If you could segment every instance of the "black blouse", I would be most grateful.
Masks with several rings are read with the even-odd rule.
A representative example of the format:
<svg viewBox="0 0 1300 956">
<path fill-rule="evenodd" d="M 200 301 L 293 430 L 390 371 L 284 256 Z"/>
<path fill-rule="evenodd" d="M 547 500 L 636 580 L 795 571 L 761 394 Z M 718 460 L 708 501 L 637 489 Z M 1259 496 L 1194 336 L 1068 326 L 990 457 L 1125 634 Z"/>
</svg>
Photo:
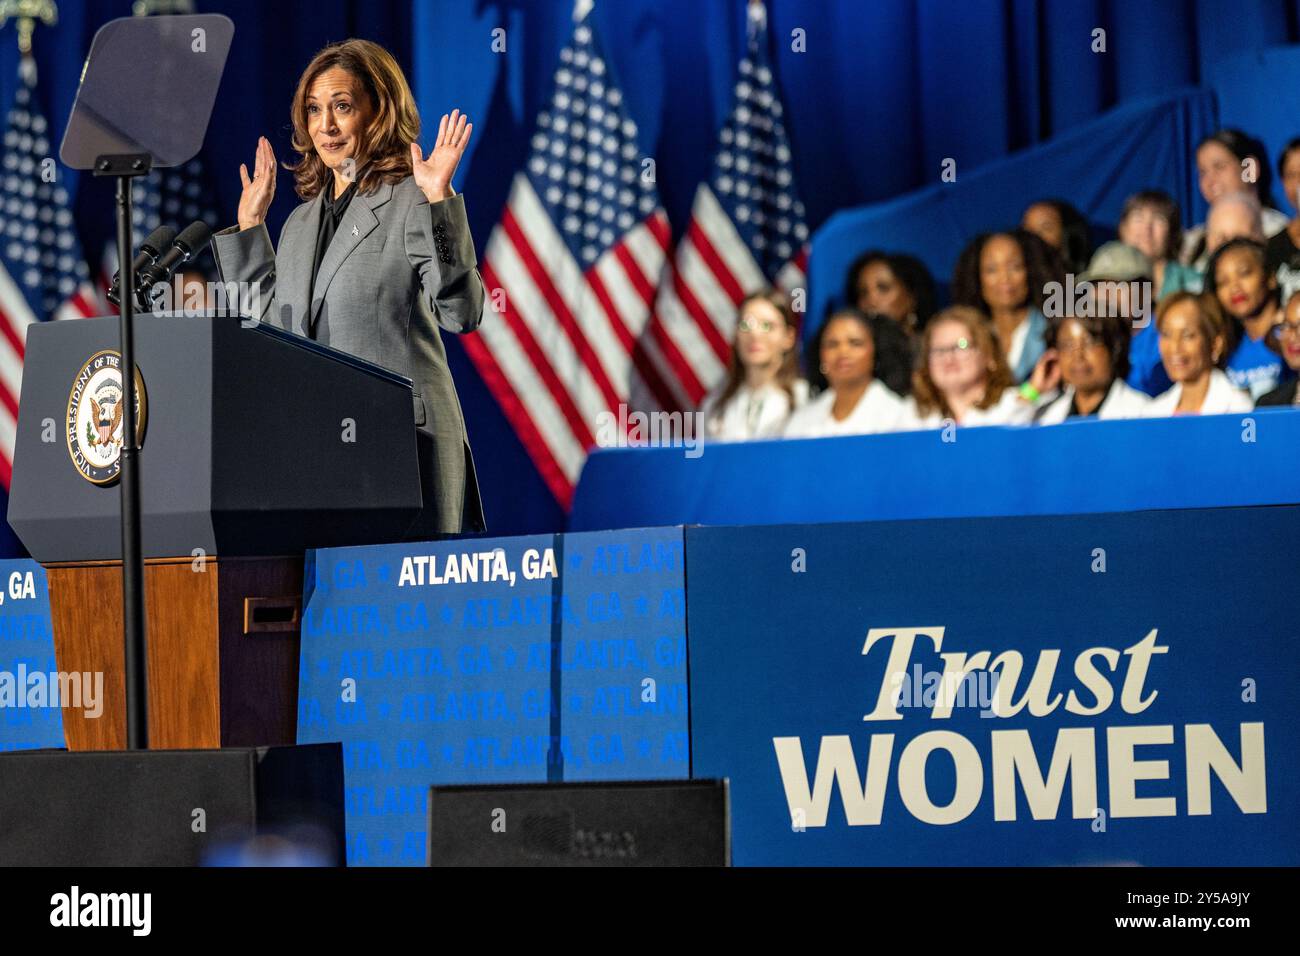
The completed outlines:
<svg viewBox="0 0 1300 956">
<path fill-rule="evenodd" d="M 357 189 L 357 181 L 350 183 L 340 196 L 334 197 L 334 182 L 332 178 L 324 189 L 322 214 L 316 243 L 314 262 L 312 272 L 312 290 L 314 294 L 314 283 L 328 248 L 333 239 L 340 222 Z"/>
</svg>

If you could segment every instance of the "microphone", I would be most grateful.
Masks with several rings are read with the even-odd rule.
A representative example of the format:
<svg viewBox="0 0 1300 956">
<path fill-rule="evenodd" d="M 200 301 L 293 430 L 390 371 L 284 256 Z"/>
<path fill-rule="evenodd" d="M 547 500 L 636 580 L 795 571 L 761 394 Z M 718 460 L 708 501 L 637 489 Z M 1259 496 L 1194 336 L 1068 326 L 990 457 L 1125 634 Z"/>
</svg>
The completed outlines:
<svg viewBox="0 0 1300 956">
<path fill-rule="evenodd" d="M 210 240 L 211 234 L 209 227 L 201 221 L 195 221 L 181 232 L 157 261 L 143 269 L 140 276 L 141 302 L 150 303 L 154 297 L 153 290 L 155 286 L 168 283 L 178 267 L 196 256 Z"/>
<path fill-rule="evenodd" d="M 175 229 L 166 225 L 161 225 L 141 244 L 140 251 L 134 259 L 132 270 L 137 279 L 143 270 L 156 262 L 162 251 L 172 244 L 176 235 Z M 120 306 L 120 270 L 114 274 L 112 285 L 106 297 L 112 304 Z"/>
</svg>

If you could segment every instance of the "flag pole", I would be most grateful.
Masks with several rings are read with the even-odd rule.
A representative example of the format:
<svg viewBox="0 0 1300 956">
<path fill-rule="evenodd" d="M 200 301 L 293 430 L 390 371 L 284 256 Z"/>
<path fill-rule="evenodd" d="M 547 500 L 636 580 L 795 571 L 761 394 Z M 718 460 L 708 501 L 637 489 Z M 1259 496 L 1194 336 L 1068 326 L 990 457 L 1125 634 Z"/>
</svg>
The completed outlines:
<svg viewBox="0 0 1300 956">
<path fill-rule="evenodd" d="M 117 240 L 121 279 L 120 336 L 123 430 L 123 442 L 119 460 L 121 515 L 122 583 L 127 745 L 130 750 L 148 747 L 147 683 L 145 639 L 144 572 L 140 523 L 140 500 L 134 346 L 134 276 L 132 250 L 132 184 L 135 177 L 147 175 L 153 164 L 148 153 L 97 157 L 92 175 L 117 178 Z M 0 26 L 10 17 L 17 21 L 21 77 L 34 87 L 36 66 L 32 51 L 32 36 L 37 19 L 49 26 L 57 22 L 57 8 L 52 0 L 0 0 Z"/>
<path fill-rule="evenodd" d="M 18 46 L 23 62 L 31 56 L 31 41 L 37 19 L 49 27 L 57 24 L 57 8 L 52 0 L 0 0 L 0 28 L 4 25 L 7 19 L 12 18 L 16 21 L 18 36 Z"/>
</svg>

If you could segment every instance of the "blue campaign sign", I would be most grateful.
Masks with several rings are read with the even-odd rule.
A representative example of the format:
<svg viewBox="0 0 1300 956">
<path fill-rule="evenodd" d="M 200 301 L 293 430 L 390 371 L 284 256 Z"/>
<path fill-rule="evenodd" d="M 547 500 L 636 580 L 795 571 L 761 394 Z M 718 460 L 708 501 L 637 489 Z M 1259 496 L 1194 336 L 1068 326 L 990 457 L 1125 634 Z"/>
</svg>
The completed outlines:
<svg viewBox="0 0 1300 956">
<path fill-rule="evenodd" d="M 426 854 L 426 799 L 430 784 L 543 782 L 567 745 L 553 730 L 550 661 L 562 620 L 574 617 L 561 596 L 552 535 L 319 550 L 307 554 L 302 632 L 298 729 L 299 743 L 342 741 L 344 752 L 348 865 L 423 865 Z"/>
<path fill-rule="evenodd" d="M 302 630 L 298 742 L 342 741 L 344 751 L 349 865 L 419 865 L 425 862 L 427 788 L 431 785 L 689 777 L 683 533 L 681 527 L 605 533 L 490 539 L 322 550 L 308 553 Z"/>
<path fill-rule="evenodd" d="M 33 560 L 0 560 L 0 750 L 17 750 L 64 747 L 64 740 L 58 696 L 58 681 L 46 576 L 43 568 Z"/>
<path fill-rule="evenodd" d="M 731 779 L 734 861 L 739 865 L 1071 865 L 1300 865 L 1300 696 L 1300 658 L 1294 651 L 1295 547 L 1300 538 L 1300 507 L 1266 507 L 1055 517 L 910 521 L 792 527 L 687 528 L 693 774 Z"/>
<path fill-rule="evenodd" d="M 685 778 L 689 776 L 689 731 L 686 674 L 686 609 L 683 530 L 678 527 L 629 531 L 570 534 L 559 537 L 564 593 L 575 615 L 564 620 L 555 678 L 564 735 L 573 743 L 574 753 L 565 757 L 561 779 L 573 781 Z"/>
</svg>

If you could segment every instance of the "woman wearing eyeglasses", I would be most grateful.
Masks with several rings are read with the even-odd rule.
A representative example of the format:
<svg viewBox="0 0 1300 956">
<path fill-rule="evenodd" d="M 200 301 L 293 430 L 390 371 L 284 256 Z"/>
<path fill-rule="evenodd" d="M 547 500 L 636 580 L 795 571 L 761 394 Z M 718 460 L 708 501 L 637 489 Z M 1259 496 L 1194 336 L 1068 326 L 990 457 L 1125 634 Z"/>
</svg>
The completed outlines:
<svg viewBox="0 0 1300 956">
<path fill-rule="evenodd" d="M 789 301 L 785 295 L 772 288 L 752 294 L 740 303 L 737 329 L 726 379 L 721 386 L 704 399 L 701 408 L 707 434 L 715 440 L 732 441 L 780 436 L 792 412 L 807 401 L 809 388 L 799 373 L 797 324 Z"/>
<path fill-rule="evenodd" d="M 1071 316 L 1052 322 L 1046 336 L 1048 347 L 1056 352 L 1064 388 L 1058 396 L 1040 407 L 1034 419 L 1041 424 L 1057 424 L 1072 418 L 1122 419 L 1144 417 L 1150 398 L 1125 382 L 1129 371 L 1130 321 L 1118 314 L 1101 316 Z"/>
<path fill-rule="evenodd" d="M 1300 373 L 1300 290 L 1295 290 L 1288 299 L 1281 321 L 1273 327 L 1270 338 L 1279 345 L 1283 359 L 1293 372 Z M 1300 406 L 1300 378 L 1293 377 L 1288 381 L 1261 397 L 1257 406 Z"/>
<path fill-rule="evenodd" d="M 1012 373 L 987 319 L 975 309 L 967 306 L 953 306 L 936 314 L 923 333 L 919 362 L 913 377 L 913 390 L 905 408 L 906 427 L 913 429 L 942 427 L 946 419 L 962 426 L 1027 423 L 1032 419 L 1033 406 L 1023 398 L 1015 387 Z"/>
</svg>

